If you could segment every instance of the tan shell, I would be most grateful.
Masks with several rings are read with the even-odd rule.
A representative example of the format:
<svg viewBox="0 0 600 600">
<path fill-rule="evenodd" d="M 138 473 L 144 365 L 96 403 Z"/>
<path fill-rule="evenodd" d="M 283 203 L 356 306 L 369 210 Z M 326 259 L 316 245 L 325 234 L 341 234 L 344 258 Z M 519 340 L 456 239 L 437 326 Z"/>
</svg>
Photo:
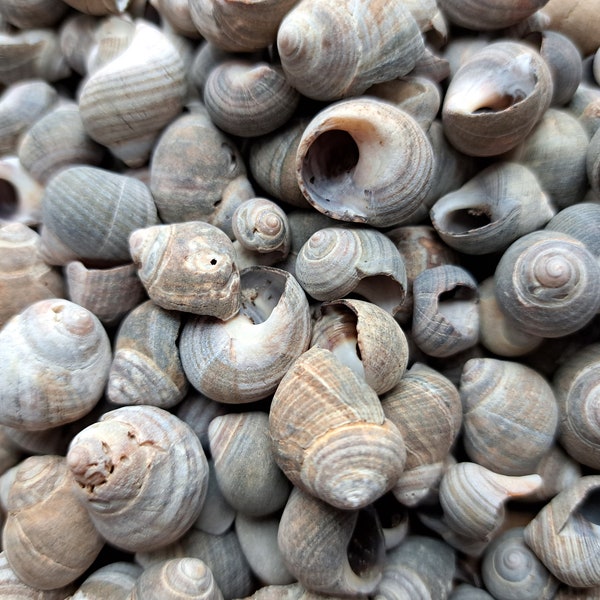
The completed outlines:
<svg viewBox="0 0 600 600">
<path fill-rule="evenodd" d="M 175 32 L 186 37 L 194 39 L 201 37 L 191 18 L 191 12 L 188 0 L 150 0 L 150 4 L 158 11 L 162 19 L 166 20 Z"/>
<path fill-rule="evenodd" d="M 129 562 L 114 562 L 99 568 L 89 575 L 82 583 L 70 600 L 126 600 L 142 570 L 139 566 Z"/>
<path fill-rule="evenodd" d="M 85 71 L 88 77 L 106 65 L 113 60 L 118 58 L 131 44 L 135 31 L 135 25 L 128 15 L 111 15 L 96 21 L 97 25 L 94 30 L 93 35 L 93 42 L 88 51 L 85 61 Z"/>
<path fill-rule="evenodd" d="M 18 222 L 30 226 L 40 225 L 42 219 L 41 205 L 44 188 L 29 175 L 16 156 L 5 156 L 0 158 L 0 222 Z"/>
<path fill-rule="evenodd" d="M 406 453 L 403 440 L 397 429 L 385 416 L 376 393 L 330 352 L 319 348 L 311 348 L 293 363 L 275 392 L 269 415 L 269 423 L 275 459 L 288 478 L 298 487 L 339 508 L 356 509 L 366 506 L 391 489 L 404 467 Z"/>
<path fill-rule="evenodd" d="M 67 4 L 81 12 L 92 15 L 98 15 L 117 14 L 126 10 L 131 0 L 65 0 Z"/>
<path fill-rule="evenodd" d="M 80 505 L 72 489 L 72 484 L 64 457 L 47 455 L 39 457 L 30 457 L 20 464 L 8 496 L 8 516 L 3 532 L 2 541 L 8 562 L 20 579 L 30 586 L 41 589 L 53 589 L 62 587 L 74 581 L 90 567 L 104 545 L 104 541 L 94 527 L 84 507 Z"/>
<path fill-rule="evenodd" d="M 150 550 L 168 545 L 183 535 L 198 517 L 206 492 L 208 465 L 199 440 L 191 428 L 179 419 L 160 408 L 149 406 L 126 406 L 107 413 L 96 423 L 85 428 L 72 439 L 67 455 L 67 462 L 74 480 L 73 487 L 82 505 L 86 507 L 96 528 L 109 543 L 128 551 Z"/>
<path fill-rule="evenodd" d="M 151 299 L 160 306 L 168 310 L 177 310 L 227 319 L 235 315 L 240 308 L 240 276 L 235 260 L 235 253 L 232 243 L 225 233 L 213 225 L 200 221 L 190 221 L 168 225 L 158 225 L 135 231 L 130 237 L 131 256 L 138 269 L 138 274 Z"/>
<path fill-rule="evenodd" d="M 433 150 L 427 137 L 415 119 L 404 111 L 382 100 L 364 97 L 335 102 L 319 112 L 310 122 L 304 131 L 297 152 L 296 168 L 300 189 L 310 204 L 323 213 L 339 220 L 371 224 L 376 227 L 388 227 L 406 222 L 419 207 L 431 187 L 434 164 Z"/>
<path fill-rule="evenodd" d="M 543 481 L 542 486 L 533 494 L 528 496 L 527 500 L 537 501 L 541 500 L 546 501 L 552 498 L 560 492 L 572 486 L 582 476 L 582 471 L 580 463 L 576 461 L 561 448 L 558 444 L 554 444 L 546 454 L 541 459 L 536 468 L 536 472 L 541 476 Z"/>
</svg>

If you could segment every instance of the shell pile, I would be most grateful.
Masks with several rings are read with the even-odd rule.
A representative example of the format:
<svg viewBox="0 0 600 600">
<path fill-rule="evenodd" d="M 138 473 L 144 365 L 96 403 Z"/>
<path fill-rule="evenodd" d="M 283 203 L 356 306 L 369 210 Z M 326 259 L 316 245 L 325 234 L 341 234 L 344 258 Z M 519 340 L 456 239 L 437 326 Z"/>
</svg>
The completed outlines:
<svg viewBox="0 0 600 600">
<path fill-rule="evenodd" d="M 231 600 L 591 599 L 600 597 L 600 0 L 0 0 L 0 598 L 67 600 Z"/>
</svg>

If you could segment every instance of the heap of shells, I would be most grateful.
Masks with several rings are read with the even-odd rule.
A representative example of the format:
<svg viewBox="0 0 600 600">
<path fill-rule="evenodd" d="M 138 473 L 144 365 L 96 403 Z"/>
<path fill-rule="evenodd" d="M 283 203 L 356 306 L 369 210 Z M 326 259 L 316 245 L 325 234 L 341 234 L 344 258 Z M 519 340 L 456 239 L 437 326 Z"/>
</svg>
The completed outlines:
<svg viewBox="0 0 600 600">
<path fill-rule="evenodd" d="M 581 599 L 600 598 L 600 1 L 590 0 L 1 0 L 0 13 L 0 597 L 57 600 L 216 600 Z"/>
</svg>

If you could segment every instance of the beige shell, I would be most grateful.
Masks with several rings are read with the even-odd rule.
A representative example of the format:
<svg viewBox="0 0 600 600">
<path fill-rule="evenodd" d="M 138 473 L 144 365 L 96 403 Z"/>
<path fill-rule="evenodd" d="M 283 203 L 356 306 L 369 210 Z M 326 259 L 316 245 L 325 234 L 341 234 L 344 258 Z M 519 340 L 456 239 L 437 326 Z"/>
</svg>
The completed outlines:
<svg viewBox="0 0 600 600">
<path fill-rule="evenodd" d="M 133 563 L 124 562 L 113 562 L 97 569 L 88 576 L 82 583 L 70 600 L 126 600 L 142 570 L 139 566 Z"/>
<path fill-rule="evenodd" d="M 0 18 L 21 30 L 50 27 L 56 24 L 63 16 L 67 8 L 61 0 L 4 0 L 0 6 Z"/>
<path fill-rule="evenodd" d="M 223 534 L 230 530 L 236 517 L 236 512 L 233 507 L 229 504 L 223 495 L 218 483 L 215 471 L 213 458 L 208 460 L 209 472 L 206 497 L 199 515 L 197 519 L 193 524 L 193 528 L 206 533 L 218 536 Z M 211 448 L 207 445 L 205 452 L 209 453 Z"/>
<path fill-rule="evenodd" d="M 130 2 L 130 0 L 65 0 L 68 5 L 83 13 L 91 15 L 99 15 L 117 14 L 121 13 L 127 9 Z"/>
<path fill-rule="evenodd" d="M 545 62 L 535 50 L 526 44 L 510 41 L 499 41 L 490 44 L 476 53 L 462 65 L 451 80 L 443 102 L 442 113 L 444 131 L 450 142 L 459 150 L 471 156 L 495 156 L 512 149 L 526 137 L 550 105 L 553 89 L 551 74 Z"/>
<path fill-rule="evenodd" d="M 213 225 L 200 221 L 190 221 L 168 225 L 158 225 L 135 231 L 129 238 L 131 255 L 138 268 L 138 274 L 151 299 L 160 306 L 168 310 L 177 310 L 227 319 L 235 315 L 240 307 L 240 276 L 235 260 L 235 251 L 231 241 L 225 233 Z"/>
<path fill-rule="evenodd" d="M 260 588 L 255 593 L 240 600 L 345 600 L 348 596 L 344 594 L 343 596 L 333 595 L 329 594 L 325 595 L 307 590 L 299 583 L 284 585 L 271 585 Z M 368 596 L 361 594 L 351 596 L 358 600 L 367 600 Z"/>
<path fill-rule="evenodd" d="M 109 62 L 86 80 L 80 92 L 79 101 L 81 116 L 86 131 L 94 140 L 110 149 L 113 154 L 132 167 L 141 166 L 147 161 L 153 145 L 161 130 L 181 111 L 186 90 L 183 60 L 177 50 L 164 34 L 154 26 L 141 20 L 136 22 L 135 30 L 130 46 L 114 60 Z"/>
<path fill-rule="evenodd" d="M 11 319 L 0 332 L 0 389 L 1 423 L 19 429 L 36 430 L 45 429 L 73 421 L 88 413 L 97 403 L 102 394 L 107 380 L 111 357 L 110 343 L 107 334 L 98 319 L 86 309 L 66 300 L 58 299 L 49 299 L 36 302 Z"/>
<path fill-rule="evenodd" d="M 332 100 L 361 94 L 371 85 L 403 76 L 412 70 L 424 50 L 422 35 L 416 22 L 402 2 L 331 0 L 303 0 L 290 10 L 281 23 L 277 35 L 277 47 L 283 70 L 290 84 L 307 97 L 319 100 Z M 383 10 L 387 14 L 385 19 L 379 18 Z M 368 37 L 364 37 L 365 30 L 369 32 Z"/>
<path fill-rule="evenodd" d="M 558 444 L 554 444 L 546 454 L 542 458 L 536 467 L 536 471 L 542 478 L 543 482 L 541 487 L 533 494 L 528 496 L 527 500 L 537 501 L 541 500 L 546 501 L 552 498 L 560 492 L 570 487 L 581 477 L 582 473 L 581 465 L 561 448 Z"/>
<path fill-rule="evenodd" d="M 466 583 L 463 583 L 454 588 L 448 599 L 450 600 L 495 600 L 489 593 L 482 589 Z"/>
<path fill-rule="evenodd" d="M 0 158 L 0 222 L 19 222 L 29 226 L 39 225 L 42 220 L 42 212 L 41 207 L 44 188 L 29 175 L 16 156 L 5 156 Z"/>
<path fill-rule="evenodd" d="M 84 507 L 80 505 L 72 489 L 72 484 L 64 457 L 48 455 L 28 458 L 20 464 L 8 496 L 8 516 L 2 535 L 2 541 L 8 563 L 22 581 L 33 587 L 41 589 L 53 589 L 62 587 L 74 581 L 90 567 L 104 545 L 104 541 L 94 527 Z"/>
<path fill-rule="evenodd" d="M 600 90 L 598 86 L 594 86 L 582 82 L 578 87 L 570 102 L 566 108 L 571 114 L 577 118 L 588 134 L 588 137 L 592 137 L 600 125 Z"/>
<path fill-rule="evenodd" d="M 109 543 L 128 551 L 150 550 L 168 545 L 183 535 L 198 517 L 206 492 L 208 473 L 207 461 L 199 440 L 193 430 L 181 420 L 162 409 L 150 406 L 126 406 L 107 413 L 96 423 L 85 428 L 72 439 L 67 455 L 67 463 L 70 469 L 78 499 L 87 509 L 96 528 Z"/>
<path fill-rule="evenodd" d="M 405 539 L 408 534 L 410 524 L 409 521 L 409 511 L 395 499 L 392 493 L 389 492 L 376 501 L 373 505 L 378 516 L 384 536 L 386 552 L 399 545 Z"/>
<path fill-rule="evenodd" d="M 294 488 L 281 517 L 278 536 L 279 544 L 286 566 L 302 585 L 310 591 L 336 595 L 353 596 L 372 593 L 381 579 L 385 550 L 383 534 L 375 512 L 372 507 L 360 510 L 340 510 Z"/>
<path fill-rule="evenodd" d="M 131 18 L 127 15 L 111 15 L 95 21 L 97 24 L 93 33 L 93 42 L 87 53 L 85 61 L 85 72 L 88 77 L 100 69 L 113 60 L 118 58 L 131 44 L 135 31 L 135 26 Z"/>
<path fill-rule="evenodd" d="M 195 26 L 192 22 L 189 4 L 188 0 L 150 0 L 150 4 L 158 11 L 162 19 L 168 22 L 175 32 L 186 37 L 194 39 L 199 38 L 200 34 Z"/>
<path fill-rule="evenodd" d="M 427 43 L 423 52 L 417 61 L 414 68 L 411 72 L 411 75 L 415 76 L 428 78 L 438 83 L 449 77 L 450 73 L 450 67 L 448 61 L 437 53 L 438 52 Z"/>
<path fill-rule="evenodd" d="M 586 169 L 588 180 L 592 188 L 596 193 L 600 193 L 600 135 L 596 133 L 591 139 L 587 150 L 586 159 Z"/>
<path fill-rule="evenodd" d="M 79 75 L 85 76 L 87 72 L 87 58 L 95 42 L 94 36 L 98 21 L 95 17 L 81 13 L 75 13 L 63 21 L 59 31 L 60 46 L 63 55 L 69 66 Z"/>
<path fill-rule="evenodd" d="M 432 147 L 425 133 L 414 118 L 404 111 L 381 99 L 363 97 L 333 103 L 316 114 L 303 132 L 297 151 L 296 168 L 300 189 L 310 204 L 323 213 L 339 220 L 371 224 L 376 227 L 388 227 L 406 222 L 419 207 L 431 188 L 434 159 Z"/>
<path fill-rule="evenodd" d="M 366 506 L 391 489 L 402 471 L 406 458 L 404 442 L 398 430 L 385 416 L 376 393 L 330 352 L 320 348 L 311 348 L 293 363 L 275 392 L 269 415 L 269 424 L 275 460 L 286 475 L 296 486 L 339 508 L 356 509 Z"/>
</svg>

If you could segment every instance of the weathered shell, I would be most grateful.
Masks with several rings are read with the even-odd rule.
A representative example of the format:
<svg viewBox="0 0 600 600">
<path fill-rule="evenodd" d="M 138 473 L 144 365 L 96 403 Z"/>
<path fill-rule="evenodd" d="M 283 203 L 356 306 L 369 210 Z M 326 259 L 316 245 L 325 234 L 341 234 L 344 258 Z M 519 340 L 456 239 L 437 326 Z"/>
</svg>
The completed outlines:
<svg viewBox="0 0 600 600">
<path fill-rule="evenodd" d="M 134 585 L 143 570 L 138 565 L 128 562 L 114 562 L 99 568 L 89 575 L 82 583 L 70 600 L 127 600 Z"/>
<path fill-rule="evenodd" d="M 312 347 L 293 363 L 276 390 L 270 409 L 269 424 L 275 459 L 288 478 L 300 488 L 341 509 L 356 509 L 366 506 L 391 489 L 402 471 L 406 458 L 405 446 L 399 431 L 385 416 L 376 393 L 328 350 Z"/>
<path fill-rule="evenodd" d="M 81 12 L 91 15 L 98 15 L 119 14 L 126 10 L 131 0 L 65 0 L 67 4 Z"/>
<path fill-rule="evenodd" d="M 414 68 L 411 72 L 411 75 L 416 76 L 429 78 L 439 83 L 450 76 L 450 70 L 448 61 L 437 53 L 430 45 L 426 44 L 423 52 L 417 61 Z"/>
<path fill-rule="evenodd" d="M 385 553 L 383 534 L 375 512 L 372 507 L 360 510 L 340 510 L 294 488 L 281 517 L 278 536 L 279 546 L 288 569 L 307 590 L 328 594 L 350 595 L 369 594 L 374 591 L 381 577 Z"/>
<path fill-rule="evenodd" d="M 424 52 L 424 44 L 418 25 L 407 8 L 398 0 L 392 2 L 360 0 L 356 2 L 347 0 L 340 1 L 304 0 L 290 10 L 281 23 L 277 35 L 277 47 L 283 70 L 290 84 L 307 97 L 322 100 L 332 100 L 361 94 L 371 85 L 403 76 L 413 69 L 418 59 Z M 383 10 L 386 15 L 385 19 L 379 18 Z"/>
<path fill-rule="evenodd" d="M 598 532 L 598 492 L 600 488 L 600 476 L 586 476 L 579 479 L 574 485 L 564 490 L 552 499 L 525 528 L 525 541 L 554 576 L 566 584 L 577 587 L 590 587 L 600 585 L 600 536 Z"/>
<path fill-rule="evenodd" d="M 581 465 L 561 448 L 558 444 L 554 444 L 546 454 L 542 458 L 536 467 L 536 471 L 542 478 L 543 482 L 541 487 L 533 494 L 527 497 L 526 500 L 539 501 L 539 500 L 546 501 L 552 498 L 560 492 L 572 486 L 581 477 L 582 473 Z"/>
<path fill-rule="evenodd" d="M 326 301 L 339 299 L 351 293 L 367 299 L 392 314 L 396 313 L 404 300 L 407 286 L 405 267 L 402 258 L 393 242 L 382 233 L 374 229 L 358 228 L 327 227 L 312 234 L 299 251 L 295 266 L 296 277 L 306 292 L 315 299 Z"/>
<path fill-rule="evenodd" d="M 188 384 L 180 361 L 177 343 L 181 325 L 181 317 L 180 313 L 165 310 L 148 300 L 131 311 L 122 322 L 117 335 L 106 393 L 109 400 L 119 405 L 146 404 L 163 408 L 169 408 L 181 401 L 187 392 Z"/>
<path fill-rule="evenodd" d="M 571 114 L 577 118 L 586 131 L 589 137 L 592 137 L 600 125 L 600 89 L 596 86 L 592 86 L 583 82 L 578 87 L 570 102 L 566 108 Z"/>
<path fill-rule="evenodd" d="M 223 534 L 229 530 L 233 524 L 236 517 L 236 511 L 226 500 L 219 486 L 216 475 L 214 465 L 212 458 L 208 460 L 209 472 L 206 497 L 199 516 L 193 525 L 194 528 L 206 533 L 214 535 L 219 535 Z M 207 445 L 205 452 L 210 453 L 210 449 Z"/>
<path fill-rule="evenodd" d="M 488 593 L 482 589 L 469 584 L 463 583 L 454 589 L 450 595 L 448 600 L 496 600 Z"/>
<path fill-rule="evenodd" d="M 519 144 L 530 132 L 550 105 L 553 89 L 551 74 L 545 62 L 534 49 L 525 44 L 511 41 L 498 41 L 490 44 L 476 53 L 461 66 L 450 82 L 442 108 L 444 131 L 451 143 L 458 149 L 466 154 L 474 156 L 494 156 L 507 151 Z"/>
<path fill-rule="evenodd" d="M 96 405 L 102 394 L 107 380 L 111 357 L 110 343 L 107 334 L 98 319 L 86 309 L 66 300 L 58 299 L 49 299 L 36 302 L 11 319 L 0 332 L 0 420 L 3 424 L 20 429 L 40 430 L 71 422 L 86 414 Z"/>
<path fill-rule="evenodd" d="M 335 102 L 317 113 L 304 130 L 297 151 L 296 168 L 300 189 L 310 204 L 323 213 L 339 220 L 371 224 L 376 227 L 388 227 L 406 222 L 419 207 L 431 188 L 434 159 L 432 147 L 425 133 L 414 118 L 404 111 L 382 100 L 364 97 Z"/>
<path fill-rule="evenodd" d="M 588 180 L 592 188 L 596 193 L 600 193 L 600 134 L 596 133 L 591 139 L 587 150 L 586 159 L 586 168 Z"/>
<path fill-rule="evenodd" d="M 29 175 L 16 156 L 5 156 L 0 159 L 0 222 L 19 222 L 29 226 L 34 226 L 40 224 L 42 214 L 41 205 L 44 188 Z"/>
<path fill-rule="evenodd" d="M 112 15 L 96 21 L 97 24 L 93 33 L 93 42 L 88 51 L 85 61 L 85 71 L 88 77 L 113 60 L 126 50 L 131 43 L 135 32 L 135 26 L 131 18 L 127 15 Z"/>
<path fill-rule="evenodd" d="M 86 507 L 95 526 L 105 539 L 115 546 L 130 551 L 148 550 L 168 545 L 183 535 L 198 517 L 206 492 L 208 465 L 199 440 L 191 428 L 179 419 L 160 408 L 148 406 L 126 406 L 107 413 L 96 423 L 87 427 L 73 438 L 67 454 L 67 463 L 70 469 L 79 501 Z"/>
<path fill-rule="evenodd" d="M 168 310 L 176 310 L 227 319 L 236 314 L 240 307 L 240 276 L 235 260 L 235 251 L 231 241 L 225 233 L 213 225 L 200 221 L 189 221 L 168 225 L 158 225 L 135 231 L 129 238 L 131 256 L 138 267 L 138 274 L 151 299 L 160 306 Z"/>
<path fill-rule="evenodd" d="M 79 106 L 84 126 L 91 138 L 110 149 L 112 153 L 131 167 L 142 166 L 147 160 L 153 145 L 162 128 L 181 111 L 186 90 L 183 60 L 177 50 L 165 35 L 148 22 L 137 21 L 131 44 L 118 57 L 98 70 L 84 83 L 79 96 Z"/>
<path fill-rule="evenodd" d="M 240 600 L 343 600 L 347 598 L 345 594 L 341 596 L 328 594 L 325 595 L 307 590 L 299 583 L 284 585 L 273 585 L 262 587 L 253 594 Z M 366 600 L 368 597 L 362 594 L 351 596 L 359 600 Z"/>
<path fill-rule="evenodd" d="M 40 28 L 50 27 L 56 24 L 66 12 L 67 8 L 61 0 L 4 0 L 0 7 L 0 17 L 8 23 L 22 30 Z"/>
<path fill-rule="evenodd" d="M 199 38 L 200 34 L 195 26 L 192 22 L 189 2 L 186 0 L 150 0 L 150 4 L 156 9 L 164 20 L 167 21 L 174 31 L 183 36 L 194 39 Z"/>
<path fill-rule="evenodd" d="M 207 316 L 201 316 L 188 320 L 184 326 L 179 346 L 183 368 L 191 384 L 202 393 L 216 401 L 235 404 L 255 401 L 272 394 L 291 364 L 309 346 L 311 331 L 310 312 L 306 296 L 293 276 L 282 270 L 268 267 L 250 267 L 241 273 L 241 307 L 239 313 L 225 321 Z"/>
<path fill-rule="evenodd" d="M 22 462 L 18 469 L 8 497 L 8 515 L 2 536 L 3 547 L 9 564 L 22 581 L 33 587 L 41 589 L 53 589 L 62 587 L 74 581 L 90 567 L 104 545 L 104 541 L 94 527 L 85 508 L 81 506 L 72 490 L 72 484 L 64 457 L 48 455 L 39 457 L 31 457 Z"/>
<path fill-rule="evenodd" d="M 93 16 L 80 13 L 75 13 L 63 21 L 59 31 L 59 37 L 61 50 L 64 57 L 71 69 L 80 75 L 85 76 L 87 72 L 87 58 L 95 42 L 94 35 L 96 28 L 98 25 L 98 20 Z"/>
<path fill-rule="evenodd" d="M 580 241 L 565 234 L 543 230 L 527 234 L 511 244 L 498 263 L 495 274 L 496 288 L 496 297 L 502 311 L 528 333 L 544 337 L 560 337 L 576 331 L 590 321 L 600 308 L 600 268 L 595 258 Z"/>
</svg>

